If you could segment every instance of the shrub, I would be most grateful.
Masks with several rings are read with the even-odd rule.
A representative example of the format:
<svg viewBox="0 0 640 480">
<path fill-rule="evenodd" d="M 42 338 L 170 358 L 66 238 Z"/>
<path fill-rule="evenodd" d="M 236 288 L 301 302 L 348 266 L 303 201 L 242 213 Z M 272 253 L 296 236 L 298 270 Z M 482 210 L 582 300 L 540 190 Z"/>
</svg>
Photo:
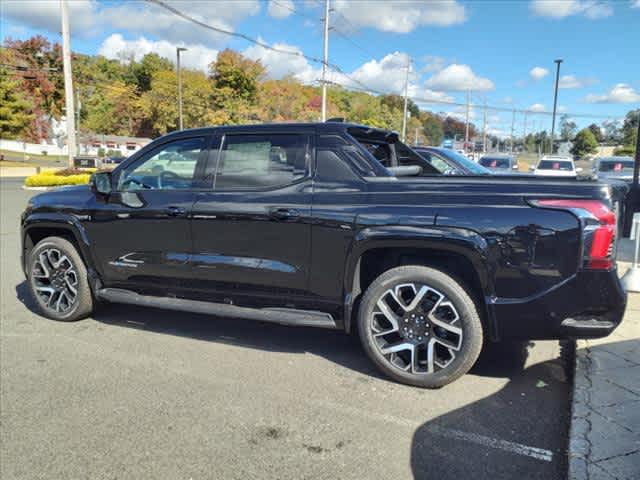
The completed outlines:
<svg viewBox="0 0 640 480">
<path fill-rule="evenodd" d="M 97 170 L 94 168 L 90 168 L 82 169 L 74 167 L 70 167 L 62 170 L 52 171 L 51 173 L 47 172 L 48 174 L 52 173 L 57 176 L 70 176 L 75 175 L 90 174 L 95 172 Z"/>
<path fill-rule="evenodd" d="M 624 146 L 616 148 L 614 151 L 614 155 L 619 156 L 634 156 L 635 154 L 635 149 L 633 146 L 627 145 L 629 146 Z"/>
<path fill-rule="evenodd" d="M 30 176 L 25 179 L 25 185 L 27 186 L 34 187 L 76 185 L 88 184 L 91 176 L 90 173 L 83 173 L 64 176 L 60 175 L 52 174 L 52 172 L 42 173 Z"/>
</svg>

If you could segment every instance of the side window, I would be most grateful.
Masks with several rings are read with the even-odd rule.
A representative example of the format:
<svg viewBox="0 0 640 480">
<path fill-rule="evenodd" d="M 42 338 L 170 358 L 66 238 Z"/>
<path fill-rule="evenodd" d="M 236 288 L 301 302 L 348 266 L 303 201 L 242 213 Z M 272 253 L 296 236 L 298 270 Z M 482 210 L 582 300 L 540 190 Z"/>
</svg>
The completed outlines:
<svg viewBox="0 0 640 480">
<path fill-rule="evenodd" d="M 432 154 L 425 154 L 425 155 L 429 155 L 429 160 L 430 164 L 438 170 L 438 171 L 443 172 L 450 170 L 449 164 L 436 155 Z"/>
<path fill-rule="evenodd" d="M 163 145 L 152 151 L 140 161 L 130 166 L 122 173 L 119 183 L 119 189 L 125 191 L 151 189 L 189 189 L 194 188 L 196 167 L 203 151 L 207 148 L 204 136 L 173 141 Z"/>
<path fill-rule="evenodd" d="M 297 134 L 267 134 L 263 135 L 226 135 L 218 160 L 218 165 L 215 176 L 214 185 L 215 190 L 251 189 L 262 189 L 288 185 L 306 176 L 308 172 L 309 144 L 309 136 Z"/>
<path fill-rule="evenodd" d="M 344 150 L 348 148 L 348 144 L 341 137 L 330 135 L 325 136 L 319 136 L 316 151 L 316 170 L 315 177 L 318 181 L 330 182 L 343 181 L 347 182 L 360 180 L 353 170 L 351 165 L 345 160 L 350 156 Z M 357 168 L 357 163 L 353 166 Z M 353 158 L 351 158 L 352 163 L 353 165 Z"/>
</svg>

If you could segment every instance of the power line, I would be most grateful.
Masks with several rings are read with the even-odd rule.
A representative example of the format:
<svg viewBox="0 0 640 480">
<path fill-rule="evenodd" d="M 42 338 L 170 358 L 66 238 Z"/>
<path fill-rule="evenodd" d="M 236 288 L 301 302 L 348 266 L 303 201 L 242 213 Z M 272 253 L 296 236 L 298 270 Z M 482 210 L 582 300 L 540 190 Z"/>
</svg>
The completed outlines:
<svg viewBox="0 0 640 480">
<path fill-rule="evenodd" d="M 274 47 L 243 33 L 233 32 L 217 27 L 212 26 L 200 21 L 165 3 L 161 0 L 146 0 L 147 2 L 155 4 L 192 23 L 212 31 L 244 40 L 274 52 L 306 59 L 311 62 L 318 64 L 324 64 L 322 59 L 304 54 L 303 52 L 297 51 L 286 50 Z M 333 70 L 359 86 L 360 87 L 349 86 L 333 81 L 325 80 L 326 83 L 333 84 L 347 88 L 383 95 L 393 94 L 393 92 L 384 92 L 370 87 L 359 80 L 346 73 L 342 68 L 335 64 L 328 62 L 325 65 Z M 410 100 L 417 102 L 428 104 L 437 104 L 453 106 L 466 106 L 466 103 L 460 102 L 430 99 L 427 99 L 413 96 Z M 615 117 L 618 115 L 604 114 L 600 114 L 572 113 L 564 112 L 574 118 L 604 118 Z M 552 116 L 552 112 L 539 112 L 528 109 L 516 109 L 516 113 L 526 113 L 530 115 Z M 487 105 L 487 109 L 492 111 L 509 112 L 513 112 L 513 108 L 493 106 Z M 485 106 L 472 104 L 471 107 L 483 107 Z"/>
</svg>

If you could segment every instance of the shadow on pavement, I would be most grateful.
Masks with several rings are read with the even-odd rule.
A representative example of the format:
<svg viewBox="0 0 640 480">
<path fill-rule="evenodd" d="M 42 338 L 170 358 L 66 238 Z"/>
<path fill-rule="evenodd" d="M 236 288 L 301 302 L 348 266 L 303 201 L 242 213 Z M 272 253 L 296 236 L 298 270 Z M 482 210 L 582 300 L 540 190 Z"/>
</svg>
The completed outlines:
<svg viewBox="0 0 640 480">
<path fill-rule="evenodd" d="M 234 318 L 225 318 L 193 313 L 184 313 L 153 308 L 116 304 L 100 304 L 91 318 L 101 323 L 140 330 L 262 350 L 293 353 L 311 353 L 322 357 L 363 374 L 386 380 L 377 370 L 366 356 L 355 335 L 347 335 L 340 331 L 300 327 L 291 327 L 268 323 Z M 527 355 L 528 343 L 506 343 L 499 344 L 487 343 L 470 373 L 479 376 L 504 378 L 516 375 L 523 370 Z M 27 283 L 23 281 L 16 288 L 17 299 L 31 311 L 37 314 L 36 306 L 28 290 Z"/>
<path fill-rule="evenodd" d="M 566 441 L 570 418 L 569 374 L 573 349 L 569 342 L 562 343 L 562 358 L 536 364 L 524 369 L 529 343 L 497 345 L 486 352 L 473 369 L 472 373 L 509 377 L 508 385 L 496 393 L 424 424 L 414 432 L 411 449 L 411 467 L 415 479 L 462 479 L 466 478 L 499 479 L 564 479 L 567 466 Z M 566 384 L 561 388 L 553 388 L 554 381 Z M 548 445 L 551 438 L 555 445 Z"/>
</svg>

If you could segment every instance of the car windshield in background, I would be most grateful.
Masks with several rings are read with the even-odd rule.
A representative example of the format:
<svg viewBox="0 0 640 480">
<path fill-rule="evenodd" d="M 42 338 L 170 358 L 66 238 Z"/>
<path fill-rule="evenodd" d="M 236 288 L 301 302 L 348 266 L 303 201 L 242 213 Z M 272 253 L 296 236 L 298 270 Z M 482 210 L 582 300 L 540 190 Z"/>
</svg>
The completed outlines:
<svg viewBox="0 0 640 480">
<path fill-rule="evenodd" d="M 552 170 L 571 171 L 573 170 L 573 166 L 572 162 L 567 161 L 551 160 L 544 160 L 539 163 L 537 170 Z"/>
<path fill-rule="evenodd" d="M 444 149 L 438 149 L 438 153 L 456 163 L 461 165 L 475 175 L 489 175 L 492 173 L 487 169 L 464 156 L 452 150 Z"/>
<path fill-rule="evenodd" d="M 498 158 L 484 157 L 479 160 L 480 165 L 488 168 L 501 169 L 510 169 L 510 162 L 508 158 Z"/>
<path fill-rule="evenodd" d="M 633 171 L 634 165 L 633 161 L 601 161 L 599 165 L 598 172 L 622 172 Z"/>
</svg>

